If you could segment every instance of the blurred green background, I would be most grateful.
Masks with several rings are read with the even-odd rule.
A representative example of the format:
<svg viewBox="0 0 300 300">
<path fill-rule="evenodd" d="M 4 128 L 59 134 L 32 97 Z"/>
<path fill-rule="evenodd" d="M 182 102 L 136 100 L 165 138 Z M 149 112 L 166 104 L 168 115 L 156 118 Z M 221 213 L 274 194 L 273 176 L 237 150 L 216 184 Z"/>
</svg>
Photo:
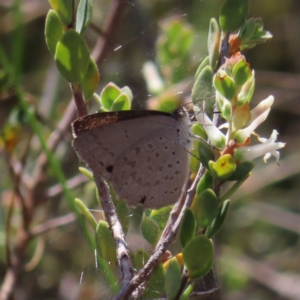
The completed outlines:
<svg viewBox="0 0 300 300">
<path fill-rule="evenodd" d="M 299 99 L 300 95 L 300 2 L 296 0 L 250 0 L 250 17 L 262 17 L 264 28 L 273 34 L 273 39 L 244 53 L 256 75 L 256 88 L 252 102 L 253 106 L 271 94 L 276 98 L 268 120 L 256 130 L 262 137 L 269 137 L 273 128 L 279 132 L 279 140 L 288 144 L 281 151 L 280 167 L 271 158 L 266 165 L 260 158 L 256 162 L 256 167 L 252 175 L 234 196 L 225 227 L 217 236 L 216 271 L 223 299 L 237 300 L 252 299 L 260 300 L 275 299 L 300 299 L 300 247 L 299 243 L 300 227 L 299 183 L 300 177 Z M 115 35 L 110 42 L 111 48 L 99 62 L 100 82 L 98 93 L 108 82 L 113 81 L 119 86 L 127 85 L 132 89 L 134 97 L 133 108 L 144 108 L 148 95 L 141 70 L 144 62 L 155 59 L 155 44 L 159 31 L 158 24 L 179 15 L 195 29 L 195 40 L 192 59 L 194 67 L 189 70 L 192 77 L 199 61 L 206 53 L 207 33 L 210 18 L 217 17 L 222 0 L 172 0 L 136 0 L 128 1 Z M 109 289 L 95 263 L 94 254 L 87 244 L 77 221 L 49 231 L 38 240 L 32 243 L 27 252 L 29 261 L 37 247 L 43 247 L 41 259 L 33 269 L 24 274 L 16 292 L 16 299 L 110 299 Z M 71 98 L 68 84 L 58 73 L 44 39 L 44 29 L 45 17 L 50 7 L 47 0 L 22 0 L 21 4 L 24 27 L 24 48 L 18 49 L 22 53 L 23 87 L 29 100 L 35 107 L 43 125 L 45 136 L 49 135 L 62 115 Z M 70 210 L 49 171 L 47 196 L 41 209 L 36 211 L 36 225 L 48 219 L 68 214 Z M 1 156 L 0 191 L 0 283 L 5 273 L 5 212 L 12 186 L 4 161 Z M 15 41 L 13 16 L 11 8 L 14 1 L 0 0 L 0 34 L 1 44 L 10 57 L 12 46 Z M 70 129 L 56 152 L 68 178 L 77 174 L 78 160 L 70 145 L 71 135 Z M 12 109 L 18 106 L 16 98 L 7 91 L 0 94 L 0 126 L 4 126 Z M 104 24 L 113 1 L 101 0 L 94 2 L 93 24 L 99 28 Z M 84 193 L 87 206 L 97 209 L 93 187 L 77 188 L 74 193 Z M 33 138 L 31 143 L 32 151 L 28 158 L 26 171 L 30 173 L 36 163 L 35 159 L 40 150 L 38 141 Z M 84 36 L 92 50 L 98 35 L 96 30 L 88 29 Z M 21 139 L 16 150 L 18 154 L 24 149 L 26 142 Z M 129 237 L 129 246 L 136 249 L 136 237 Z M 14 227 L 18 225 L 19 220 L 17 212 L 13 220 Z M 95 212 L 96 219 L 102 214 Z M 25 139 L 29 129 L 25 128 Z"/>
</svg>

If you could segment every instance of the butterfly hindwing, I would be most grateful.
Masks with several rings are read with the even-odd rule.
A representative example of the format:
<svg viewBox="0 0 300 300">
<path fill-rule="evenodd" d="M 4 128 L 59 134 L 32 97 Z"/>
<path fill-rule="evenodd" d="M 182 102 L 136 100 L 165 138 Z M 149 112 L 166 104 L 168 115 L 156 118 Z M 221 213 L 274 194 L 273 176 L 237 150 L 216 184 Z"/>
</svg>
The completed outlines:
<svg viewBox="0 0 300 300">
<path fill-rule="evenodd" d="M 154 114 L 146 114 L 139 117 L 116 119 L 112 113 L 103 113 L 84 117 L 76 121 L 73 130 L 75 137 L 73 145 L 81 159 L 89 166 L 93 173 L 97 173 L 112 184 L 120 198 L 125 198 L 131 206 L 141 204 L 147 207 L 155 208 L 171 204 L 177 200 L 181 192 L 182 187 L 188 176 L 188 153 L 186 147 L 187 142 L 183 137 L 189 129 L 185 123 L 181 123 L 171 115 L 162 113 Z M 97 115 L 99 115 L 99 121 L 97 124 Z"/>
</svg>

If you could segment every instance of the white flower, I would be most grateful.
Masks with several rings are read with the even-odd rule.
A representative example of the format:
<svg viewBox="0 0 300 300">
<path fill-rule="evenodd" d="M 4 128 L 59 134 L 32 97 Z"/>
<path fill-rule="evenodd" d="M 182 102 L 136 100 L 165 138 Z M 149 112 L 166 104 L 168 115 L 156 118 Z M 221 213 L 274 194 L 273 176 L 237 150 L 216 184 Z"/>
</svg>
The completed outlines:
<svg viewBox="0 0 300 300">
<path fill-rule="evenodd" d="M 276 159 L 277 164 L 280 156 L 278 149 L 284 148 L 285 144 L 286 143 L 279 142 L 275 142 L 277 139 L 278 132 L 274 129 L 269 139 L 263 138 L 258 137 L 258 139 L 262 144 L 255 145 L 253 146 L 241 147 L 237 149 L 236 150 L 234 154 L 235 157 L 238 161 L 245 160 L 251 161 L 260 156 L 264 155 L 264 161 L 265 161 L 273 155 Z"/>
<path fill-rule="evenodd" d="M 202 110 L 197 106 L 194 106 L 193 109 L 195 113 L 196 120 L 202 125 L 212 145 L 220 149 L 224 148 L 226 144 L 226 138 L 224 134 L 216 127 L 204 111 L 200 111 Z"/>
<path fill-rule="evenodd" d="M 238 143 L 242 143 L 246 141 L 258 126 L 266 120 L 270 111 L 270 107 L 271 107 L 274 101 L 274 97 L 273 96 L 269 96 L 268 98 L 262 101 L 250 112 L 251 116 L 247 127 L 239 130 L 235 133 L 234 138 Z"/>
</svg>

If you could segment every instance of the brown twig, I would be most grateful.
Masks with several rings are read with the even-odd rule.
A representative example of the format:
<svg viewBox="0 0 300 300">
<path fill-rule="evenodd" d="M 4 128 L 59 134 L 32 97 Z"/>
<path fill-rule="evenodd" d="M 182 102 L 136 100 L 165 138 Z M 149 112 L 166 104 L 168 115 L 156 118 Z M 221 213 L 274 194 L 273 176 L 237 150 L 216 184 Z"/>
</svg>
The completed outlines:
<svg viewBox="0 0 300 300">
<path fill-rule="evenodd" d="M 102 206 L 103 211 L 107 222 L 111 231 L 115 242 L 118 262 L 118 269 L 122 282 L 122 286 L 130 282 L 133 276 L 133 270 L 131 261 L 129 255 L 129 251 L 125 240 L 125 236 L 120 222 L 118 219 L 116 211 L 114 206 L 112 202 L 108 186 L 104 180 L 97 174 L 95 172 L 94 177 L 95 181 L 99 194 Z"/>
<path fill-rule="evenodd" d="M 145 283 L 149 280 L 151 274 L 170 244 L 174 241 L 178 232 L 185 209 L 185 208 L 190 206 L 193 200 L 196 190 L 197 184 L 204 173 L 205 169 L 201 167 L 198 172 L 190 188 L 187 191 L 187 185 L 183 190 L 188 192 L 183 192 L 181 199 L 177 202 L 172 211 L 169 218 L 166 226 L 163 232 L 154 252 L 148 261 L 145 265 L 134 277 L 128 284 L 123 286 L 120 290 L 118 295 L 115 298 L 115 300 L 126 300 L 135 290 L 134 297 L 135 298 L 139 297 L 143 291 L 143 289 L 137 289 L 140 284 Z"/>
<path fill-rule="evenodd" d="M 85 103 L 82 89 L 81 85 L 70 84 L 71 90 L 73 95 L 73 99 L 76 106 L 77 112 L 77 118 L 87 115 L 87 108 Z"/>
<path fill-rule="evenodd" d="M 120 23 L 122 21 L 122 17 L 129 2 L 126 0 L 114 0 L 109 11 L 109 14 L 106 20 L 104 28 L 105 35 L 102 35 L 102 36 L 98 41 L 95 46 L 93 51 L 92 56 L 96 61 L 100 62 L 104 61 L 104 59 L 109 51 L 111 50 L 111 45 L 109 42 L 114 39 L 113 38 L 113 37 L 117 31 Z"/>
<path fill-rule="evenodd" d="M 77 187 L 88 181 L 87 176 L 86 178 L 83 174 L 80 174 L 76 175 L 67 181 L 66 186 L 70 189 L 76 188 Z M 56 184 L 54 185 L 48 189 L 46 193 L 47 197 L 55 197 L 61 194 L 63 191 L 61 184 Z"/>
<path fill-rule="evenodd" d="M 76 216 L 74 213 L 69 213 L 69 214 L 50 220 L 49 220 L 42 224 L 40 224 L 34 227 L 31 231 L 31 235 L 34 236 L 42 234 L 54 228 L 56 228 L 60 226 L 63 226 L 72 222 L 75 221 L 77 217 Z"/>
</svg>

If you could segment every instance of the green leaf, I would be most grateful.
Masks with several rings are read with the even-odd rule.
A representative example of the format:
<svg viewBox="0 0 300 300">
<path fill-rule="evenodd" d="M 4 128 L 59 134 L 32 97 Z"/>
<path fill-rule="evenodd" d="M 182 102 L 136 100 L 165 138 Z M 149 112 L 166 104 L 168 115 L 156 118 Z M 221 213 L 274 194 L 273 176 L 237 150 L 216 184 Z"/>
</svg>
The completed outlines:
<svg viewBox="0 0 300 300">
<path fill-rule="evenodd" d="M 128 95 L 127 96 L 130 101 L 131 102 L 133 98 L 133 95 L 131 90 L 128 86 L 124 86 L 124 87 L 120 89 L 121 93 L 126 94 L 124 95 Z"/>
<path fill-rule="evenodd" d="M 166 224 L 171 212 L 172 208 L 171 206 L 167 206 L 159 209 L 155 209 L 151 211 L 150 218 L 151 218 L 156 221 L 159 226 L 160 230 L 162 230 L 165 228 Z"/>
<path fill-rule="evenodd" d="M 184 213 L 183 219 L 180 228 L 179 235 L 179 239 L 182 247 L 184 248 L 187 243 L 195 237 L 196 229 L 196 223 L 194 215 L 191 209 L 189 208 L 187 208 Z"/>
<path fill-rule="evenodd" d="M 4 70 L 0 70 L 0 93 L 4 93 L 5 92 L 9 89 L 11 82 L 10 83 L 10 78 L 9 74 L 5 71 Z"/>
<path fill-rule="evenodd" d="M 94 217 L 88 208 L 80 199 L 76 198 L 75 199 L 75 203 L 78 208 L 80 211 L 89 222 L 94 229 L 96 229 L 97 223 Z"/>
<path fill-rule="evenodd" d="M 210 24 L 208 38 L 207 44 L 209 56 L 209 63 L 213 71 L 216 67 L 218 62 L 219 56 L 220 35 L 220 31 L 219 26 L 216 20 L 217 19 L 212 18 L 210 21 Z"/>
<path fill-rule="evenodd" d="M 237 30 L 245 21 L 248 14 L 249 6 L 249 1 L 247 0 L 226 0 L 224 4 L 222 6 L 220 14 L 219 21 L 221 28 L 224 31 L 229 31 L 233 32 Z"/>
<path fill-rule="evenodd" d="M 222 227 L 224 223 L 227 213 L 230 204 L 230 200 L 228 199 L 223 202 L 219 209 L 218 214 L 216 217 L 207 229 L 205 235 L 209 238 L 213 237 Z"/>
<path fill-rule="evenodd" d="M 165 271 L 163 266 L 160 262 L 154 269 L 154 270 L 146 286 L 145 291 L 142 296 L 141 299 L 154 299 L 158 297 L 163 293 L 165 286 Z"/>
<path fill-rule="evenodd" d="M 241 180 L 248 176 L 251 171 L 254 167 L 256 165 L 252 162 L 248 161 L 244 161 L 242 162 L 236 166 L 236 169 L 232 175 L 226 180 L 231 181 Z"/>
<path fill-rule="evenodd" d="M 204 68 L 204 67 L 209 66 L 209 56 L 205 56 L 207 57 L 203 57 L 200 61 L 200 63 L 195 74 L 195 79 L 197 79 L 197 78 L 201 72 Z"/>
<path fill-rule="evenodd" d="M 248 104 L 251 100 L 254 92 L 255 84 L 254 72 L 253 71 L 252 76 L 246 83 L 242 85 L 241 89 L 238 95 L 238 106 L 243 105 L 241 104 L 248 102 Z"/>
<path fill-rule="evenodd" d="M 214 77 L 214 73 L 211 67 L 207 66 L 202 69 L 202 70 L 197 77 L 193 87 L 192 90 L 192 99 L 194 104 L 197 104 L 205 99 L 210 97 L 214 95 L 215 91 L 212 85 L 213 77 Z"/>
<path fill-rule="evenodd" d="M 189 167 L 191 172 L 196 173 L 197 173 L 198 170 L 200 166 L 200 162 L 199 160 L 198 153 L 199 141 L 195 140 L 193 143 L 194 145 L 192 149 L 190 151 L 190 156 Z"/>
<path fill-rule="evenodd" d="M 196 195 L 193 201 L 192 205 L 192 209 L 199 227 L 204 228 L 208 227 L 210 223 L 214 220 L 218 213 L 218 199 L 214 192 L 210 189 L 205 189 L 200 195 Z"/>
<path fill-rule="evenodd" d="M 163 97 L 163 96 L 158 99 L 158 103 L 156 109 L 163 112 L 172 113 L 174 112 L 177 107 L 178 109 L 179 103 L 178 98 L 172 95 L 167 95 L 167 97 Z"/>
<path fill-rule="evenodd" d="M 72 19 L 73 7 L 73 1 L 71 0 L 49 0 L 49 2 L 52 8 L 56 11 L 60 18 L 62 22 L 65 26 L 67 26 L 71 23 Z"/>
<path fill-rule="evenodd" d="M 124 199 L 123 201 L 119 201 L 116 205 L 116 211 L 120 222 L 122 226 L 123 230 L 125 234 L 128 232 L 130 217 L 130 211 L 127 203 Z"/>
<path fill-rule="evenodd" d="M 103 221 L 99 221 L 98 225 L 97 226 L 95 235 L 98 254 L 108 262 L 114 267 L 116 266 L 117 258 L 116 254 L 115 243 L 113 239 L 112 234 L 110 230 L 107 222 Z"/>
<path fill-rule="evenodd" d="M 46 18 L 45 29 L 45 36 L 47 45 L 50 51 L 53 55 L 55 55 L 56 47 L 58 42 L 61 38 L 63 35 L 63 25 L 57 13 L 53 10 L 49 10 L 49 11 Z"/>
<path fill-rule="evenodd" d="M 74 30 L 68 30 L 63 36 L 61 40 L 57 44 L 55 56 L 56 65 L 60 72 L 66 80 L 72 83 L 81 83 L 86 75 L 88 67 L 90 61 L 90 57 L 89 50 L 85 41 L 79 33 Z"/>
<path fill-rule="evenodd" d="M 93 173 L 89 170 L 83 167 L 79 167 L 79 171 L 89 179 L 92 180 L 94 180 Z"/>
<path fill-rule="evenodd" d="M 236 163 L 233 157 L 229 154 L 225 154 L 218 158 L 218 159 L 215 163 L 211 163 L 210 166 L 210 170 L 211 170 L 213 174 L 218 180 L 223 181 L 227 179 L 232 175 L 236 168 Z"/>
<path fill-rule="evenodd" d="M 154 244 L 158 241 L 160 230 L 159 231 L 159 226 L 156 221 L 151 218 L 147 216 L 145 216 L 142 221 L 141 223 L 140 230 L 142 235 L 146 241 L 153 245 Z"/>
<path fill-rule="evenodd" d="M 209 161 L 213 161 L 215 159 L 215 155 L 213 150 L 212 149 L 208 144 L 203 141 L 200 140 L 199 142 L 199 146 L 198 150 L 200 158 L 200 162 L 204 165 L 205 168 L 209 169 Z"/>
<path fill-rule="evenodd" d="M 255 31 L 256 26 L 254 18 L 249 18 L 245 23 L 243 27 L 240 31 L 239 33 L 239 37 L 240 37 L 242 41 L 245 41 L 251 38 Z"/>
<path fill-rule="evenodd" d="M 242 58 L 235 64 L 232 71 L 234 80 L 237 85 L 240 86 L 241 86 L 249 80 L 253 75 L 248 63 L 246 62 L 244 58 Z"/>
<path fill-rule="evenodd" d="M 202 125 L 197 122 L 194 122 L 192 125 L 192 130 L 193 134 L 198 136 L 205 140 L 207 140 L 207 138 L 208 138 L 206 133 Z"/>
<path fill-rule="evenodd" d="M 76 20 L 76 31 L 82 35 L 88 26 L 92 17 L 93 5 L 92 0 L 80 0 L 77 11 Z"/>
<path fill-rule="evenodd" d="M 208 273 L 211 268 L 213 263 L 214 251 L 213 245 L 211 240 L 204 235 L 200 235 L 195 238 L 189 242 L 183 250 L 183 261 L 185 266 L 188 271 L 188 275 L 190 279 L 194 279 L 199 278 L 203 276 Z"/>
<path fill-rule="evenodd" d="M 141 227 L 140 226 L 143 216 L 144 210 L 142 206 L 138 206 L 136 207 L 131 207 L 130 209 L 131 217 L 130 219 L 132 227 L 136 230 L 137 230 Z"/>
<path fill-rule="evenodd" d="M 91 56 L 90 59 L 87 70 L 86 74 L 82 82 L 82 88 L 85 100 L 86 101 L 88 101 L 93 95 L 97 87 L 99 80 L 99 74 L 97 66 L 94 60 L 93 60 Z"/>
<path fill-rule="evenodd" d="M 166 270 L 165 279 L 165 289 L 167 297 L 168 300 L 171 300 L 175 299 L 177 294 L 178 294 L 181 284 L 181 270 L 177 260 L 174 256 L 170 262 Z"/>
<path fill-rule="evenodd" d="M 231 100 L 233 99 L 236 94 L 237 91 L 235 82 L 234 81 L 231 77 L 227 75 L 223 72 L 218 72 L 214 77 L 213 82 L 214 86 L 226 99 Z"/>
<path fill-rule="evenodd" d="M 115 100 L 112 105 L 111 107 L 111 111 L 117 111 L 126 110 L 130 110 L 131 106 L 131 104 L 130 100 L 126 94 L 120 94 Z"/>
<path fill-rule="evenodd" d="M 111 106 L 112 108 L 113 103 L 118 97 L 121 93 L 120 89 L 113 83 L 111 82 L 104 87 L 100 95 L 101 103 L 103 107 L 109 111 L 111 111 Z"/>
<path fill-rule="evenodd" d="M 192 283 L 188 285 L 188 286 L 182 294 L 179 300 L 186 300 L 190 299 L 189 297 L 192 292 L 194 288 L 195 282 L 192 282 Z"/>
<path fill-rule="evenodd" d="M 133 259 L 133 263 L 134 267 L 138 270 L 142 268 L 146 263 L 149 259 L 150 257 L 148 253 L 141 249 L 138 249 L 134 254 Z"/>
<path fill-rule="evenodd" d="M 212 189 L 213 187 L 213 178 L 211 173 L 207 170 L 206 171 L 198 183 L 196 190 L 197 194 L 200 195 L 204 190 L 208 189 Z"/>
</svg>

